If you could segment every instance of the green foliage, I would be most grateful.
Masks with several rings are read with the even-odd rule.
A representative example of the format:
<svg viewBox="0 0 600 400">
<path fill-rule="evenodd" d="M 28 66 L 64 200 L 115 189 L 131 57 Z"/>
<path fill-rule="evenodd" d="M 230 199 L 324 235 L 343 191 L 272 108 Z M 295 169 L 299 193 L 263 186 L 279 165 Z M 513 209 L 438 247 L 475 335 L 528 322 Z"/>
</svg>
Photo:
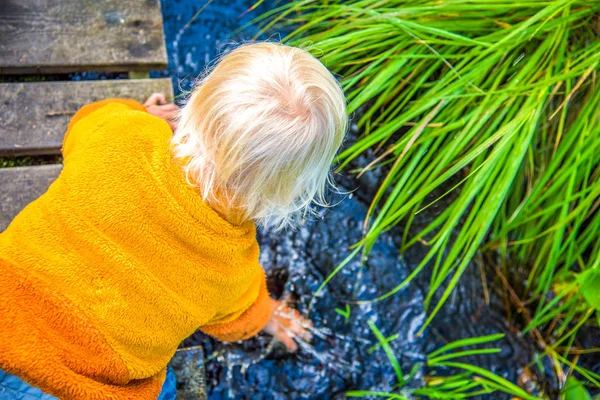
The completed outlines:
<svg viewBox="0 0 600 400">
<path fill-rule="evenodd" d="M 31 165 L 31 158 L 29 157 L 23 157 L 19 158 L 11 157 L 0 157 L 0 168 L 22 166 Z"/>
<path fill-rule="evenodd" d="M 0 157 L 0 168 L 15 167 L 38 165 L 51 164 L 62 163 L 62 156 L 58 155 L 44 155 L 40 156 L 20 156 Z"/>
<path fill-rule="evenodd" d="M 432 393 L 424 392 L 423 394 L 431 398 L 466 398 L 481 394 L 488 394 L 499 390 L 527 400 L 538 399 L 530 395 L 518 386 L 495 374 L 482 368 L 462 362 L 457 362 L 455 358 L 487 354 L 500 353 L 500 348 L 475 348 L 458 351 L 453 351 L 459 348 L 483 344 L 504 338 L 504 334 L 495 334 L 486 336 L 469 338 L 452 342 L 429 354 L 427 365 L 434 368 L 452 368 L 465 371 L 465 374 L 443 379 L 434 385 L 430 382 L 429 389 L 434 388 Z M 440 392 L 450 395 L 450 397 L 436 397 Z"/>
<path fill-rule="evenodd" d="M 600 269 L 596 268 L 587 270 L 580 274 L 579 275 L 579 285 L 581 294 L 587 303 L 587 306 L 596 310 L 596 315 L 599 326 L 600 324 Z"/>
<path fill-rule="evenodd" d="M 592 400 L 591 396 L 582 383 L 578 381 L 575 377 L 571 376 L 567 381 L 565 387 L 563 391 L 563 396 L 564 400 Z"/>
<path fill-rule="evenodd" d="M 346 325 L 349 321 L 350 316 L 351 312 L 350 306 L 351 305 L 347 304 L 345 305 L 345 309 L 335 308 L 335 311 L 336 313 L 344 318 L 344 322 Z"/>
<path fill-rule="evenodd" d="M 478 251 L 493 252 L 499 268 L 510 278 L 525 282 L 523 302 L 537 305 L 527 331 L 551 325 L 546 352 L 555 362 L 570 366 L 569 351 L 580 326 L 594 322 L 599 309 L 600 259 L 600 91 L 596 86 L 600 65 L 600 3 L 595 0 L 553 0 L 516 2 L 512 0 L 293 0 L 261 17 L 266 31 L 274 26 L 288 27 L 291 32 L 283 41 L 310 49 L 331 70 L 340 75 L 361 136 L 339 155 L 341 168 L 347 167 L 361 154 L 371 148 L 376 157 L 364 170 L 383 166 L 387 174 L 374 197 L 364 227 L 364 239 L 356 245 L 352 254 L 326 280 L 319 290 L 360 250 L 366 258 L 380 233 L 400 224 L 404 226 L 404 249 L 417 243 L 426 243 L 429 251 L 415 270 L 393 290 L 368 301 L 378 301 L 397 293 L 428 265 L 433 272 L 425 305 L 430 311 L 421 333 L 446 301 Z M 414 216 L 425 209 L 444 203 L 428 226 L 409 237 Z M 434 304 L 434 293 L 441 290 L 440 300 Z M 586 379 L 596 380 L 587 370 Z"/>
<path fill-rule="evenodd" d="M 488 343 L 503 338 L 501 334 L 470 338 L 453 342 L 429 354 L 427 358 L 427 367 L 433 372 L 425 387 L 415 389 L 401 388 L 414 377 L 414 373 L 420 365 L 416 365 L 408 379 L 404 379 L 399 393 L 364 391 L 351 391 L 346 394 L 350 397 L 360 397 L 367 396 L 397 399 L 419 398 L 442 399 L 463 399 L 486 394 L 490 394 L 500 391 L 527 400 L 537 400 L 538 398 L 529 394 L 517 386 L 503 378 L 489 371 L 467 363 L 455 361 L 455 359 L 468 356 L 474 356 L 500 352 L 499 348 L 472 348 L 467 350 L 453 351 L 460 348 Z M 438 370 L 446 370 L 452 368 L 458 371 L 463 371 L 451 376 L 438 375 Z M 370 326 L 381 344 L 385 340 L 380 331 L 370 322 Z M 400 366 L 394 366 L 397 362 L 396 357 L 388 356 L 398 376 Z M 386 349 L 386 354 L 392 349 Z"/>
<path fill-rule="evenodd" d="M 380 345 L 383 349 L 391 364 L 393 368 L 400 387 L 406 384 L 402 370 L 396 357 L 394 353 L 389 344 L 389 340 L 387 340 L 377 327 L 373 321 L 369 320 L 368 324 L 371 330 L 378 340 Z"/>
</svg>

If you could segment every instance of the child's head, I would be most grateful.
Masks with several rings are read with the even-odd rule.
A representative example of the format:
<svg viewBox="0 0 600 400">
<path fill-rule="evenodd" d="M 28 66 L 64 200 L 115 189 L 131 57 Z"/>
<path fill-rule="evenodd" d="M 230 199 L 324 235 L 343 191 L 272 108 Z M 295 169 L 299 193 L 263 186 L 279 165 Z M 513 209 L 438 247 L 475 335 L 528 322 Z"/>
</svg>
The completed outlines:
<svg viewBox="0 0 600 400">
<path fill-rule="evenodd" d="M 344 94 L 335 78 L 317 59 L 304 50 L 274 43 L 258 43 L 242 46 L 223 57 L 210 73 L 194 89 L 189 100 L 181 112 L 177 130 L 173 138 L 173 150 L 175 157 L 183 162 L 188 181 L 199 188 L 205 200 L 212 204 L 234 205 L 244 216 L 264 225 L 283 227 L 295 222 L 296 217 L 306 211 L 314 200 L 322 201 L 326 186 L 330 181 L 330 170 L 332 162 L 345 134 L 347 122 Z"/>
</svg>

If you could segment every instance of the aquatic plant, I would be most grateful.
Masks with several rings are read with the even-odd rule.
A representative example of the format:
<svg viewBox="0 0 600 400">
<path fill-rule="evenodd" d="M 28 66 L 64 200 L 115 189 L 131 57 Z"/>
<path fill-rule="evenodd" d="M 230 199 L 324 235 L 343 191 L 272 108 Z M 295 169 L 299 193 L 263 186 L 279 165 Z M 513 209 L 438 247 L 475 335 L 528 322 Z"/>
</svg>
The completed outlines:
<svg viewBox="0 0 600 400">
<path fill-rule="evenodd" d="M 428 354 L 426 364 L 431 373 L 428 378 L 426 387 L 414 389 L 401 389 L 397 393 L 366 391 L 351 391 L 346 394 L 350 397 L 361 397 L 365 396 L 407 400 L 415 397 L 437 399 L 463 399 L 493 393 L 499 391 L 513 395 L 525 400 L 537 400 L 538 398 L 527 393 L 521 388 L 501 377 L 487 370 L 456 359 L 500 352 L 500 348 L 483 348 L 479 347 L 456 351 L 457 349 L 484 344 L 503 338 L 502 334 L 469 338 L 449 343 Z M 389 355 L 389 345 L 386 349 L 386 341 L 371 321 L 370 326 L 389 358 L 397 374 L 400 372 L 394 357 Z M 397 387 L 401 388 L 413 378 L 415 372 L 420 365 L 416 364 L 408 378 L 398 378 L 400 383 Z M 464 371 L 447 377 L 438 373 L 449 368 Z"/>
<path fill-rule="evenodd" d="M 348 109 L 359 130 L 359 138 L 339 155 L 340 168 L 354 168 L 358 157 L 368 151 L 373 159 L 354 173 L 379 168 L 386 171 L 363 226 L 364 236 L 349 257 L 361 252 L 366 258 L 380 233 L 400 225 L 404 233 L 402 250 L 417 244 L 427 246 L 428 252 L 416 269 L 393 290 L 369 301 L 379 301 L 397 293 L 428 265 L 431 269 L 430 290 L 425 302 L 430 314 L 421 331 L 431 322 L 476 256 L 484 254 L 528 324 L 524 331 L 531 333 L 554 366 L 560 387 L 565 387 L 569 376 L 562 367 L 577 371 L 590 384 L 600 387 L 599 376 L 577 365 L 577 358 L 570 353 L 580 326 L 600 324 L 600 105 L 597 77 L 600 67 L 600 3 L 596 0 L 554 0 L 526 1 L 500 0 L 294 0 L 260 17 L 265 31 L 277 25 L 291 32 L 282 41 L 309 49 L 340 77 L 349 101 Z M 424 228 L 411 229 L 416 215 L 443 202 L 443 206 Z"/>
</svg>

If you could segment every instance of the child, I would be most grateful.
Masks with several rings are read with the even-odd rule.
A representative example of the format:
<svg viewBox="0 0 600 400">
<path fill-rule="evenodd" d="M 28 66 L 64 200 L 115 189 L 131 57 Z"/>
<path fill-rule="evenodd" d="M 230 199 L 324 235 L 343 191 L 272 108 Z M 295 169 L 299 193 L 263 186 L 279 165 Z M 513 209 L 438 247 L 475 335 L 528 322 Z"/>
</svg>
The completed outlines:
<svg viewBox="0 0 600 400">
<path fill-rule="evenodd" d="M 293 336 L 309 340 L 308 323 L 298 313 L 269 298 L 256 239 L 255 224 L 278 229 L 294 225 L 314 200 L 322 200 L 333 158 L 342 141 L 347 124 L 344 94 L 332 74 L 306 51 L 270 42 L 242 46 L 230 53 L 200 82 L 179 114 L 175 105 L 166 105 L 162 95 L 153 95 L 144 106 L 132 100 L 110 99 L 85 106 L 72 118 L 63 141 L 64 170 L 44 195 L 24 209 L 0 237 L 0 399 L 3 382 L 17 382 L 23 389 L 67 399 L 156 399 L 164 388 L 166 366 L 181 341 L 198 329 L 226 342 L 249 338 L 263 329 L 294 351 Z"/>
</svg>

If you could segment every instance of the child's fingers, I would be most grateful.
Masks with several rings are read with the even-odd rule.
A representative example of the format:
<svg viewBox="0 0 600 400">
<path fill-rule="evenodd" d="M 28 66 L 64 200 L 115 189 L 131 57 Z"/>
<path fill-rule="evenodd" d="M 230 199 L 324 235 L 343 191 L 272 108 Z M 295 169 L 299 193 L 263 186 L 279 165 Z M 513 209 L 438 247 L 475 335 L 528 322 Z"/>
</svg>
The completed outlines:
<svg viewBox="0 0 600 400">
<path fill-rule="evenodd" d="M 293 351 L 297 350 L 297 345 L 293 339 L 293 333 L 281 323 L 278 319 L 273 319 L 268 325 L 265 329 L 265 331 L 273 336 L 273 338 L 285 345 L 285 346 L 289 351 Z"/>
<path fill-rule="evenodd" d="M 298 311 L 294 310 L 293 317 L 290 319 L 291 323 L 291 330 L 300 335 L 304 335 L 303 334 L 308 331 L 306 330 L 312 327 L 312 322 L 301 315 Z"/>
<path fill-rule="evenodd" d="M 296 310 L 287 305 L 291 298 L 287 297 L 282 301 L 273 300 L 274 306 L 274 313 L 270 322 L 266 329 L 267 333 L 271 333 L 273 337 L 285 345 L 289 351 L 294 351 L 299 347 L 293 339 L 309 342 L 312 338 L 312 334 L 310 331 L 313 326 L 312 322 L 304 317 Z"/>
<path fill-rule="evenodd" d="M 290 330 L 291 334 L 292 332 L 293 337 L 298 338 L 298 340 L 301 340 L 305 342 L 309 342 L 312 338 L 312 334 L 303 328 L 295 329 L 292 327 Z"/>
<path fill-rule="evenodd" d="M 164 94 L 160 93 L 154 93 L 153 96 L 155 97 L 155 101 L 157 104 L 162 105 L 167 104 L 166 98 Z"/>
<path fill-rule="evenodd" d="M 153 105 L 160 104 L 158 105 L 163 105 L 167 103 L 165 95 L 161 93 L 154 93 L 145 101 L 144 106 L 147 107 Z"/>
<path fill-rule="evenodd" d="M 280 311 L 277 315 L 277 321 L 285 330 L 301 340 L 308 341 L 312 340 L 312 333 L 308 330 L 312 328 L 312 322 L 302 317 L 298 311 L 288 309 L 286 314 Z"/>
<path fill-rule="evenodd" d="M 290 329 L 295 335 L 303 340 L 309 342 L 312 338 L 312 334 L 308 329 L 309 325 L 304 323 L 305 320 L 301 321 L 296 321 L 291 325 Z M 310 324 L 310 327 L 312 327 L 312 324 Z"/>
<path fill-rule="evenodd" d="M 179 108 L 175 105 L 170 104 L 166 105 L 153 105 L 146 107 L 148 113 L 164 120 L 168 123 L 173 131 L 175 131 L 177 124 L 176 118 Z"/>
<path fill-rule="evenodd" d="M 162 105 L 160 105 L 161 109 L 162 109 L 166 111 L 175 111 L 179 110 L 179 107 L 176 105 L 172 103 L 168 104 Z"/>
<path fill-rule="evenodd" d="M 300 334 L 299 334 L 300 336 L 304 341 L 309 342 L 312 340 L 313 336 L 311 332 L 308 329 L 302 328 L 302 330 Z"/>
<path fill-rule="evenodd" d="M 295 342 L 288 334 L 281 330 L 276 339 L 285 345 L 288 350 L 289 351 L 293 352 L 297 350 L 298 346 Z"/>
</svg>

